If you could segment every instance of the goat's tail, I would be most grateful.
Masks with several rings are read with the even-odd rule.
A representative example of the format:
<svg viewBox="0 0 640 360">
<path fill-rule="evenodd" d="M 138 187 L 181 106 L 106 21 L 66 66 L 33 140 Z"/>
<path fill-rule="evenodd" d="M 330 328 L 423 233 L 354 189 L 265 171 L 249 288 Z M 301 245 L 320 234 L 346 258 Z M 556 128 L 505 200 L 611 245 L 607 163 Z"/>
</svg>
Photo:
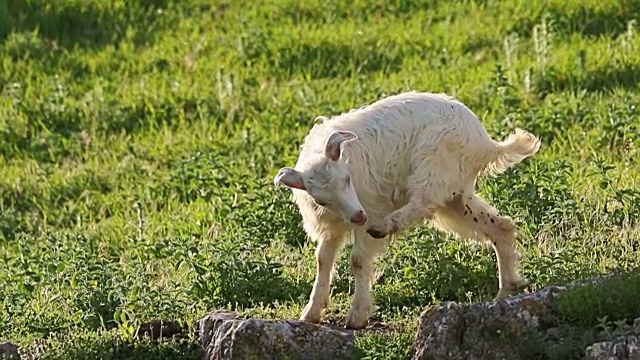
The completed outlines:
<svg viewBox="0 0 640 360">
<path fill-rule="evenodd" d="M 517 128 L 514 133 L 510 134 L 506 139 L 500 142 L 496 142 L 495 152 L 492 161 L 486 167 L 483 172 L 490 175 L 496 175 L 503 172 L 513 166 L 519 163 L 526 158 L 536 154 L 540 148 L 541 142 L 536 136 L 523 129 Z"/>
</svg>

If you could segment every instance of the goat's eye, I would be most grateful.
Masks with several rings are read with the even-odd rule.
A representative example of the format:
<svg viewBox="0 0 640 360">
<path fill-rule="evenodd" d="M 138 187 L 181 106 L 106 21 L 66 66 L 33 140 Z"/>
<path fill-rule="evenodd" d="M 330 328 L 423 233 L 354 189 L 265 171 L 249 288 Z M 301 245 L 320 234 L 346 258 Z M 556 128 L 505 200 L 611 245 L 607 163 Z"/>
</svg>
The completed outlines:
<svg viewBox="0 0 640 360">
<path fill-rule="evenodd" d="M 326 202 L 316 201 L 316 204 L 320 206 L 325 207 L 328 203 Z"/>
</svg>

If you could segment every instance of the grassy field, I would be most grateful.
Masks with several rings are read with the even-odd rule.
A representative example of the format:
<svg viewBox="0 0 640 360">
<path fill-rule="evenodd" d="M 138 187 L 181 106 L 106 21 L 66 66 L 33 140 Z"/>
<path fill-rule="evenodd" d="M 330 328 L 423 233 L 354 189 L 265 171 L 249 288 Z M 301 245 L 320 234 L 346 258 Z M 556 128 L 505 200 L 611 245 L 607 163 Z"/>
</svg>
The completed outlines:
<svg viewBox="0 0 640 360">
<path fill-rule="evenodd" d="M 174 320 L 189 327 L 210 309 L 225 308 L 260 317 L 297 319 L 308 298 L 315 273 L 314 244 L 307 242 L 288 191 L 275 189 L 271 180 L 280 167 L 294 164 L 301 141 L 317 116 L 337 114 L 404 90 L 447 92 L 464 101 L 482 120 L 493 137 L 502 139 L 518 125 L 542 137 L 541 152 L 498 178 L 479 181 L 480 194 L 519 224 L 523 274 L 531 281 L 530 290 L 639 266 L 640 166 L 640 36 L 633 19 L 640 19 L 640 1 L 526 1 L 352 0 L 347 6 L 338 2 L 279 0 L 247 2 L 217 0 L 151 1 L 80 1 L 8 0 L 0 8 L 0 339 L 27 346 L 39 343 L 49 359 L 119 358 L 123 353 L 132 358 L 196 359 L 197 350 L 183 343 L 152 344 L 132 340 L 139 325 L 154 319 Z M 429 306 L 447 300 L 473 302 L 490 300 L 498 289 L 494 251 L 481 245 L 462 243 L 428 228 L 419 228 L 400 238 L 377 264 L 380 276 L 372 291 L 376 308 L 371 320 L 387 325 L 384 331 L 363 332 L 357 339 L 366 359 L 403 359 L 414 337 L 416 316 Z M 326 319 L 343 322 L 354 290 L 347 249 L 342 254 Z"/>
</svg>

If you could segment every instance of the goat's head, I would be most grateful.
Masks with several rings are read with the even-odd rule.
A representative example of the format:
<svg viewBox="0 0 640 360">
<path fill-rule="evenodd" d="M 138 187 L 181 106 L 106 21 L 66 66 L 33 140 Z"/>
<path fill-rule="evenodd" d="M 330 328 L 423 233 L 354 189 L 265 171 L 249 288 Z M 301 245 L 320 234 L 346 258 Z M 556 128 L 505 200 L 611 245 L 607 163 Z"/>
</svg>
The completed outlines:
<svg viewBox="0 0 640 360">
<path fill-rule="evenodd" d="M 277 186 L 283 186 L 307 192 L 317 205 L 338 214 L 344 219 L 352 224 L 362 226 L 367 222 L 367 215 L 360 203 L 354 187 L 351 181 L 351 175 L 342 155 L 344 144 L 358 138 L 353 132 L 337 130 L 331 133 L 326 142 L 323 154 L 310 156 L 297 166 L 297 170 L 288 166 L 280 169 L 273 182 Z"/>
</svg>

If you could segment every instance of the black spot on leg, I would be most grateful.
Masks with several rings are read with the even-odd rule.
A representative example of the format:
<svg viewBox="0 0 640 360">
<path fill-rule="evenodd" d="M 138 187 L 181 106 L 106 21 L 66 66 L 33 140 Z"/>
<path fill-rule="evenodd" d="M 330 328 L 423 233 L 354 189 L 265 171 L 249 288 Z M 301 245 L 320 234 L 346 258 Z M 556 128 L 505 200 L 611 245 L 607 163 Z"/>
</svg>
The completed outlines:
<svg viewBox="0 0 640 360">
<path fill-rule="evenodd" d="M 490 219 L 491 223 L 494 223 L 496 221 L 492 218 Z"/>
<path fill-rule="evenodd" d="M 466 204 L 465 205 L 465 206 L 470 214 L 473 214 L 473 212 L 470 207 Z"/>
<path fill-rule="evenodd" d="M 493 243 L 494 246 L 497 246 L 497 242 L 495 240 Z"/>
<path fill-rule="evenodd" d="M 484 215 L 484 212 L 482 212 L 479 214 Z"/>
<path fill-rule="evenodd" d="M 468 213 L 468 211 L 465 211 L 464 214 L 466 217 Z"/>
<path fill-rule="evenodd" d="M 474 218 L 474 222 L 476 222 L 477 224 L 478 220 L 475 216 Z"/>
</svg>

